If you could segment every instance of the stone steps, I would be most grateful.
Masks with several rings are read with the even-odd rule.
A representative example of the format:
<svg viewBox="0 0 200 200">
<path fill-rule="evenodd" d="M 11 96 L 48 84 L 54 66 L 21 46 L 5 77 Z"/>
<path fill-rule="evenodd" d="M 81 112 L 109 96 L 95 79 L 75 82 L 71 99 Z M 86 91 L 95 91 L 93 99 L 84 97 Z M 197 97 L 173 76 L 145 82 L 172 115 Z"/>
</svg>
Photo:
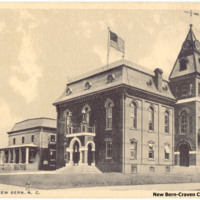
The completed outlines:
<svg viewBox="0 0 200 200">
<path fill-rule="evenodd" d="M 69 165 L 67 166 L 66 166 L 56 170 L 56 172 L 61 173 L 102 173 L 99 169 L 94 166 L 85 166 L 87 165 L 73 166 Z"/>
</svg>

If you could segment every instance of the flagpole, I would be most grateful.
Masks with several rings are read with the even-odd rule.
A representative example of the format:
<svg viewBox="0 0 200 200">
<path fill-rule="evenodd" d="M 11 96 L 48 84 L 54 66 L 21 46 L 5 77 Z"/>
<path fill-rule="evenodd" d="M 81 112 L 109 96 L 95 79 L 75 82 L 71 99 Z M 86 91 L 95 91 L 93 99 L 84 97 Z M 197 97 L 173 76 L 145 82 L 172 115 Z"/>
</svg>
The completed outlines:
<svg viewBox="0 0 200 200">
<path fill-rule="evenodd" d="M 108 37 L 107 50 L 107 68 L 108 70 L 109 60 L 110 46 L 110 27 L 108 27 Z"/>
</svg>

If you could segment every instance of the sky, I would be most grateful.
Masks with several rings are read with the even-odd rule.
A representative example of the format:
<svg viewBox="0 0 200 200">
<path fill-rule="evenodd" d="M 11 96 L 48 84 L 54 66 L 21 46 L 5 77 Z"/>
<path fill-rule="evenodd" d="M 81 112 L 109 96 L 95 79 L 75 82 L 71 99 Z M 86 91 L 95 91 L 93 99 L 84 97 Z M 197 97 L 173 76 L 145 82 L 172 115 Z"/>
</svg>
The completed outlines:
<svg viewBox="0 0 200 200">
<path fill-rule="evenodd" d="M 6 8 L 0 9 L 0 89 L 1 93 L 0 100 L 0 112 L 1 116 L 0 129 L 1 138 L 0 143 L 0 147 L 7 147 L 7 132 L 11 130 L 15 123 L 28 119 L 42 117 L 57 118 L 56 107 L 52 105 L 65 90 L 67 82 L 70 78 L 106 65 L 107 61 L 107 55 L 108 27 L 119 36 L 125 40 L 125 59 L 153 70 L 158 67 L 163 69 L 166 78 L 172 69 L 179 52 L 182 44 L 185 39 L 189 29 L 190 17 L 182 9 L 174 10 L 145 9 L 133 9 L 88 9 L 50 8 L 52 9 Z M 194 16 L 192 20 L 194 33 L 200 40 L 200 16 Z M 109 60 L 110 63 L 122 59 L 121 53 L 111 48 Z"/>
</svg>

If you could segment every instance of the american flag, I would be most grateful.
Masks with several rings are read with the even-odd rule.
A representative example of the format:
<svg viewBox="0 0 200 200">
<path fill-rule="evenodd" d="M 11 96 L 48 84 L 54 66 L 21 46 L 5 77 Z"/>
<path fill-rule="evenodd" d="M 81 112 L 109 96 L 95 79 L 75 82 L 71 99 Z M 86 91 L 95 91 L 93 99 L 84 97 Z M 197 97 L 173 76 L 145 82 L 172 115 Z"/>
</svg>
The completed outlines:
<svg viewBox="0 0 200 200">
<path fill-rule="evenodd" d="M 125 47 L 124 43 L 125 43 L 123 39 L 120 37 L 118 37 L 118 35 L 111 31 L 110 32 L 110 46 L 114 48 L 123 53 L 125 53 L 125 52 L 124 45 Z"/>
</svg>

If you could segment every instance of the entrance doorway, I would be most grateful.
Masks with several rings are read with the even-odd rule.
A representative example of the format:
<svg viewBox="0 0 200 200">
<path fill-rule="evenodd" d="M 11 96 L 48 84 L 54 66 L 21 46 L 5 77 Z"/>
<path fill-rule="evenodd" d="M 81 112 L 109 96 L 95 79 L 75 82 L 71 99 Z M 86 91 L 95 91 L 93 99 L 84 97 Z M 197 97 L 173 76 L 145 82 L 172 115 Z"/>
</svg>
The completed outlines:
<svg viewBox="0 0 200 200">
<path fill-rule="evenodd" d="M 92 146 L 91 144 L 88 144 L 88 165 L 91 165 L 93 161 L 93 157 Z"/>
<path fill-rule="evenodd" d="M 79 145 L 79 144 L 76 140 L 73 146 L 73 159 L 74 165 L 77 164 L 78 165 L 80 158 Z"/>
<path fill-rule="evenodd" d="M 180 166 L 183 166 L 188 167 L 189 165 L 189 146 L 186 144 L 181 144 L 179 148 L 180 154 Z"/>
</svg>

